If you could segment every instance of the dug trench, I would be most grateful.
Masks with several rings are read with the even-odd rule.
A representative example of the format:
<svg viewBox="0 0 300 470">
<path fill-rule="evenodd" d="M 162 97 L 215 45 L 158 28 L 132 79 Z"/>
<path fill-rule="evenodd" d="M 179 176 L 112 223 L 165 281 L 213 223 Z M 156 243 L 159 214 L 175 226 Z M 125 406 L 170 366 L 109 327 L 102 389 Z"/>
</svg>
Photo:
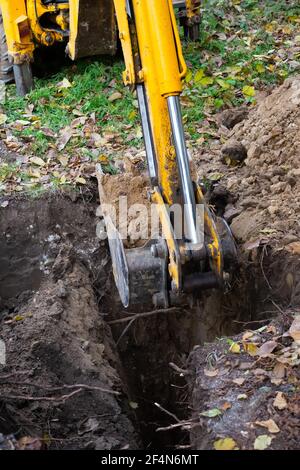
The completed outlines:
<svg viewBox="0 0 300 470">
<path fill-rule="evenodd" d="M 202 407 L 203 397 L 195 385 L 198 379 L 192 379 L 195 361 L 204 344 L 217 338 L 234 335 L 248 327 L 262 327 L 278 310 L 274 305 L 287 305 L 299 299 L 299 259 L 290 253 L 257 247 L 248 254 L 241 252 L 239 265 L 233 282 L 226 292 L 213 291 L 205 293 L 191 305 L 178 309 L 152 311 L 151 305 L 146 315 L 138 317 L 122 308 L 113 281 L 107 244 L 96 237 L 96 214 L 97 204 L 92 194 L 84 196 L 70 193 L 62 195 L 45 195 L 38 199 L 8 197 L 0 209 L 0 297 L 1 327 L 0 338 L 5 344 L 7 362 L 0 365 L 0 445 L 12 448 L 119 449 L 187 447 L 190 443 L 198 448 L 210 448 L 205 430 L 212 432 L 198 419 L 199 432 L 195 438 L 195 427 L 188 424 L 183 430 L 179 424 L 195 419 L 197 408 Z"/>
</svg>

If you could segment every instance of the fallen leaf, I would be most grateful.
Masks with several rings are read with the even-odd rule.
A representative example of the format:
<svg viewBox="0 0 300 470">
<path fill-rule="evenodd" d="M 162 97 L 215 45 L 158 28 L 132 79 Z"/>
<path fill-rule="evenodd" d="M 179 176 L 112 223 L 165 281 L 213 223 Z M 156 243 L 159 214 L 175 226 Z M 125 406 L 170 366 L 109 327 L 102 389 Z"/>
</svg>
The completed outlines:
<svg viewBox="0 0 300 470">
<path fill-rule="evenodd" d="M 122 94 L 119 92 L 115 92 L 111 94 L 108 99 L 109 102 L 113 102 L 117 100 L 122 98 Z"/>
<path fill-rule="evenodd" d="M 246 379 L 244 378 L 235 378 L 237 379 L 233 379 L 233 383 L 234 383 L 240 386 L 243 385 Z"/>
<path fill-rule="evenodd" d="M 234 342 L 232 342 L 231 347 L 230 345 L 229 351 L 233 353 L 238 354 L 240 353 L 240 345 L 238 343 Z"/>
<path fill-rule="evenodd" d="M 28 436 L 24 436 L 19 439 L 18 442 L 17 448 L 20 450 L 41 450 L 42 446 L 42 442 L 39 438 L 35 438 Z"/>
<path fill-rule="evenodd" d="M 237 443 L 231 438 L 225 438 L 223 439 L 218 439 L 218 440 L 214 442 L 214 449 L 217 450 L 225 451 L 226 450 L 233 450 L 238 448 L 237 445 Z"/>
<path fill-rule="evenodd" d="M 0 113 L 0 125 L 4 124 L 7 120 L 7 115 L 2 113 Z"/>
<path fill-rule="evenodd" d="M 272 372 L 272 376 L 276 379 L 283 379 L 285 376 L 285 367 L 283 363 L 277 362 Z"/>
<path fill-rule="evenodd" d="M 245 352 L 246 352 L 251 356 L 253 357 L 257 355 L 258 353 L 258 348 L 256 344 L 254 343 L 249 343 L 243 342 L 243 347 Z"/>
<path fill-rule="evenodd" d="M 242 339 L 244 341 L 245 341 L 250 338 L 254 335 L 254 332 L 250 331 L 248 331 L 244 333 Z"/>
<path fill-rule="evenodd" d="M 257 450 L 264 450 L 269 447 L 272 441 L 272 437 L 267 435 L 259 435 L 255 440 L 254 445 L 254 449 Z"/>
<path fill-rule="evenodd" d="M 5 200 L 7 201 L 2 201 L 4 202 L 0 203 L 0 207 L 2 208 L 6 208 L 9 204 L 9 201 Z"/>
<path fill-rule="evenodd" d="M 297 315 L 292 324 L 289 330 L 289 333 L 292 338 L 297 342 L 300 341 L 300 315 Z"/>
<path fill-rule="evenodd" d="M 286 250 L 296 255 L 300 255 L 300 242 L 293 242 L 288 245 L 287 244 Z"/>
<path fill-rule="evenodd" d="M 219 371 L 218 369 L 204 369 L 204 374 L 209 377 L 216 377 L 218 375 Z"/>
<path fill-rule="evenodd" d="M 57 158 L 58 160 L 64 167 L 68 165 L 69 159 L 67 156 L 60 156 Z"/>
<path fill-rule="evenodd" d="M 68 79 L 66 78 L 65 77 L 62 81 L 57 84 L 57 87 L 61 89 L 64 88 L 71 88 L 72 86 L 72 85 Z"/>
<path fill-rule="evenodd" d="M 230 402 L 226 401 L 226 402 L 222 404 L 220 408 L 224 411 L 225 411 L 231 408 L 232 406 Z"/>
<path fill-rule="evenodd" d="M 248 398 L 249 397 L 245 394 L 239 394 L 237 397 L 238 400 L 244 400 Z"/>
<path fill-rule="evenodd" d="M 36 157 L 34 156 L 29 159 L 31 163 L 33 163 L 34 164 L 42 167 L 45 166 L 46 163 L 45 162 L 42 158 L 38 157 Z"/>
<path fill-rule="evenodd" d="M 81 177 L 77 177 L 75 181 L 76 183 L 83 184 L 83 185 L 87 183 L 86 182 L 85 178 Z"/>
<path fill-rule="evenodd" d="M 57 142 L 57 148 L 59 151 L 63 150 L 71 138 L 73 134 L 73 130 L 70 126 L 66 126 L 66 127 L 60 130 L 59 135 Z"/>
<path fill-rule="evenodd" d="M 262 427 L 267 428 L 270 433 L 279 433 L 280 431 L 279 427 L 277 425 L 273 419 L 268 419 L 270 420 L 262 421 L 256 421 L 255 424 Z"/>
<path fill-rule="evenodd" d="M 132 409 L 134 409 L 134 410 L 138 408 L 138 403 L 131 401 L 130 400 L 129 404 Z"/>
<path fill-rule="evenodd" d="M 270 355 L 278 345 L 279 344 L 275 341 L 271 341 L 268 341 L 261 345 L 261 346 L 258 350 L 257 354 L 261 357 L 266 357 L 270 356 Z"/>
<path fill-rule="evenodd" d="M 249 97 L 254 97 L 256 93 L 255 90 L 256 89 L 252 86 L 244 86 L 242 90 L 242 91 L 244 95 L 244 96 Z"/>
<path fill-rule="evenodd" d="M 218 416 L 222 414 L 222 413 L 218 408 L 214 408 L 200 413 L 201 416 L 210 417 L 208 418 L 213 418 Z"/>
<path fill-rule="evenodd" d="M 278 392 L 274 400 L 273 405 L 276 408 L 280 410 L 287 408 L 287 402 L 283 394 L 283 392 Z"/>
<path fill-rule="evenodd" d="M 16 315 L 13 319 L 13 321 L 23 321 L 24 320 L 24 316 L 20 315 Z"/>
</svg>

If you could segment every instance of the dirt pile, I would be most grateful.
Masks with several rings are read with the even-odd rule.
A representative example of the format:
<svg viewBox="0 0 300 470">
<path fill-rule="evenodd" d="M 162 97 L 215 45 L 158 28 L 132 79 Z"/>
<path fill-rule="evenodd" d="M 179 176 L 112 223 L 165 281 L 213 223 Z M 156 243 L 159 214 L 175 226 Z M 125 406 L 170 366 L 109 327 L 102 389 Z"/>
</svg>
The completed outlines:
<svg viewBox="0 0 300 470">
<path fill-rule="evenodd" d="M 99 191 L 101 199 L 101 206 L 104 214 L 109 215 L 122 238 L 125 248 L 143 246 L 150 237 L 151 233 L 151 206 L 147 192 L 150 188 L 149 183 L 149 179 L 145 174 L 138 175 L 128 172 L 116 175 L 98 175 L 99 185 Z"/>
<path fill-rule="evenodd" d="M 219 128 L 220 141 L 216 141 L 208 151 L 204 149 L 196 157 L 200 179 L 209 182 L 218 180 L 219 192 L 221 187 L 229 193 L 225 210 L 225 216 L 232 224 L 232 230 L 237 239 L 243 243 L 260 239 L 266 239 L 274 245 L 289 245 L 289 249 L 299 251 L 300 245 L 290 245 L 292 243 L 299 242 L 300 169 L 300 76 L 288 80 L 249 112 L 248 118 L 239 123 L 230 131 L 224 125 Z M 234 166 L 227 163 L 239 160 L 239 155 L 244 162 Z M 247 152 L 245 161 L 241 153 L 241 147 Z"/>
</svg>

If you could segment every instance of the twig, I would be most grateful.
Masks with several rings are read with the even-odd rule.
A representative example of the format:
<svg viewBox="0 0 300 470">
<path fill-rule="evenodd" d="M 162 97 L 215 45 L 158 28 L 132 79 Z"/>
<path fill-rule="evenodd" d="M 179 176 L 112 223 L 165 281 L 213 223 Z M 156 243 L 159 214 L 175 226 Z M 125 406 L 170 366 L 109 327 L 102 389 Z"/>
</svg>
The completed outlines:
<svg viewBox="0 0 300 470">
<path fill-rule="evenodd" d="M 272 299 L 270 299 L 273 305 L 277 308 L 280 313 L 284 315 L 285 312 L 281 309 L 279 305 Z"/>
<path fill-rule="evenodd" d="M 146 312 L 133 314 L 129 316 L 115 320 L 110 321 L 107 323 L 111 325 L 116 324 L 123 323 L 145 317 L 161 313 L 170 313 L 170 312 L 178 310 L 178 307 L 172 307 L 170 308 L 153 310 L 153 311 Z"/>
<path fill-rule="evenodd" d="M 25 396 L 27 395 L 21 396 L 17 396 L 11 395 L 7 396 L 3 395 L 0 395 L 0 399 L 11 400 L 16 400 L 37 401 L 64 401 L 81 392 L 83 390 L 80 388 L 76 390 L 67 395 L 63 395 L 59 397 L 41 397 Z"/>
<path fill-rule="evenodd" d="M 266 248 L 266 245 L 265 245 L 262 250 L 262 254 L 260 260 L 260 264 L 262 273 L 265 280 L 270 290 L 272 290 L 272 286 L 270 285 L 269 280 L 268 280 L 264 271 L 263 265 L 263 261 Z"/>
<path fill-rule="evenodd" d="M 246 325 L 254 323 L 264 323 L 268 322 L 272 320 L 272 318 L 267 318 L 269 319 L 256 320 L 248 321 L 244 321 L 232 320 L 233 323 L 244 324 Z"/>
<path fill-rule="evenodd" d="M 185 426 L 193 424 L 192 423 L 192 421 L 182 421 L 175 424 L 165 427 L 161 427 L 156 429 L 156 432 L 164 431 L 168 431 L 176 428 Z"/>
<path fill-rule="evenodd" d="M 77 388 L 89 390 L 94 390 L 102 392 L 116 395 L 120 395 L 120 392 L 115 391 L 96 386 L 91 386 L 84 384 L 64 385 L 56 387 L 50 387 L 32 383 L 33 382 L 22 382 L 8 381 L 6 380 L 6 376 L 0 376 L 0 385 L 4 384 L 20 386 L 29 386 L 49 391 L 57 391 L 65 389 L 72 389 Z M 3 380 L 4 377 L 4 382 Z"/>
<path fill-rule="evenodd" d="M 162 411 L 170 416 L 176 421 L 179 423 L 180 423 L 180 421 L 178 417 L 174 414 L 162 407 L 159 403 L 156 402 L 154 403 L 156 407 L 157 407 Z"/>
<path fill-rule="evenodd" d="M 129 329 L 131 325 L 132 325 L 135 320 L 135 318 L 131 318 L 133 319 L 128 323 L 120 336 L 117 341 L 116 344 L 118 346 L 121 340 Z"/>
<path fill-rule="evenodd" d="M 190 375 L 190 371 L 186 370 L 181 368 L 175 364 L 171 362 L 169 364 L 170 367 L 181 375 L 187 376 L 185 375 Z"/>
</svg>

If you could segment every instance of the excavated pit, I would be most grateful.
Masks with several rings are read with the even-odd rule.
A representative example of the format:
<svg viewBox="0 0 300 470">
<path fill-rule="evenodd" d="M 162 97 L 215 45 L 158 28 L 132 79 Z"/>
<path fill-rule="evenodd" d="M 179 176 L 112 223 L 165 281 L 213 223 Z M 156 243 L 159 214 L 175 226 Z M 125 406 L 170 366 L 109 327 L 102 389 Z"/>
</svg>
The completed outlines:
<svg viewBox="0 0 300 470">
<path fill-rule="evenodd" d="M 253 327 L 274 314 L 274 293 L 278 292 L 278 298 L 290 301 L 291 283 L 283 278 L 282 257 L 272 258 L 271 252 L 250 260 L 242 259 L 238 274 L 228 293 L 213 291 L 194 302 L 194 306 L 152 313 L 133 321 L 115 322 L 135 312 L 125 312 L 120 303 L 113 283 L 110 261 L 106 243 L 96 238 L 96 203 L 84 201 L 76 195 L 54 196 L 47 195 L 37 200 L 7 198 L 8 205 L 0 210 L 0 294 L 1 330 L 0 337 L 6 344 L 6 365 L 0 366 L 0 434 L 15 434 L 17 439 L 27 436 L 41 439 L 41 445 L 53 448 L 84 448 L 107 449 L 134 448 L 166 448 L 189 445 L 189 434 L 176 429 L 156 431 L 191 416 L 191 392 L 185 378 L 185 370 L 189 355 L 195 346 L 222 336 L 238 333 L 250 322 Z M 296 265 L 288 266 L 289 259 L 285 256 L 284 263 L 289 273 Z M 269 283 L 274 283 L 271 296 Z M 275 273 L 280 266 L 280 277 Z"/>
</svg>

